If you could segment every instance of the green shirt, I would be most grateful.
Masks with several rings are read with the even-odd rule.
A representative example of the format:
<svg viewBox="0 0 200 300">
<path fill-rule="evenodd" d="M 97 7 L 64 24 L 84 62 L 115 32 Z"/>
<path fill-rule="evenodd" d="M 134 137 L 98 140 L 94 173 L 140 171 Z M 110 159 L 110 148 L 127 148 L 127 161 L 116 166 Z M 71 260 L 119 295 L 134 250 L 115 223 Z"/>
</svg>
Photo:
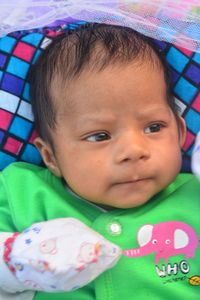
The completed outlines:
<svg viewBox="0 0 200 300">
<path fill-rule="evenodd" d="M 147 243 L 145 255 L 141 249 L 140 256 L 132 258 L 123 255 L 115 267 L 105 272 L 89 285 L 73 292 L 52 294 L 39 292 L 35 294 L 34 300 L 90 300 L 94 299 L 101 300 L 130 300 L 134 299 L 141 300 L 166 300 L 199 300 L 200 290 L 200 285 L 197 285 L 200 280 L 200 247 L 198 241 L 200 237 L 200 184 L 192 174 L 181 174 L 177 176 L 176 180 L 163 191 L 142 206 L 130 209 L 116 209 L 106 212 L 94 205 L 77 197 L 67 190 L 60 179 L 52 175 L 47 169 L 24 163 L 15 163 L 5 169 L 0 176 L 0 231 L 22 231 L 33 223 L 63 217 L 74 217 L 88 225 L 119 246 L 123 249 L 141 248 L 147 237 L 143 236 L 139 246 L 138 242 L 141 238 L 140 228 L 157 227 L 160 234 Z M 163 239 L 167 246 L 172 246 L 167 256 L 158 253 L 157 244 L 154 251 L 150 251 L 152 245 L 160 242 Z M 172 249 L 181 247 L 174 239 L 180 236 L 185 243 L 179 253 Z M 183 228 L 179 227 L 177 222 L 182 222 Z M 174 227 L 174 236 L 169 236 Z M 155 262 L 158 255 L 159 259 Z"/>
</svg>

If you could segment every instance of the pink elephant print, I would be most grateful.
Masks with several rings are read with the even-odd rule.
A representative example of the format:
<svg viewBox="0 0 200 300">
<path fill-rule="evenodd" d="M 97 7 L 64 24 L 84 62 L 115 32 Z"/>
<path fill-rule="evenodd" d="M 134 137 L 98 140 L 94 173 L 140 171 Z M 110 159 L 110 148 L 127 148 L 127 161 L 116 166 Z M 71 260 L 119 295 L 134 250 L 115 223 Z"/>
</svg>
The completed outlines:
<svg viewBox="0 0 200 300">
<path fill-rule="evenodd" d="M 126 250 L 124 250 L 123 254 L 129 257 L 134 258 L 147 255 L 155 252 L 155 264 L 158 264 L 160 259 L 163 258 L 166 263 L 169 257 L 174 256 L 181 254 L 185 255 L 185 259 L 194 257 L 196 250 L 198 246 L 198 237 L 196 233 L 193 228 L 189 225 L 185 223 L 177 221 L 170 221 L 168 222 L 163 222 L 155 225 L 149 224 L 144 225 L 138 230 L 137 235 L 137 240 L 140 247 Z"/>
</svg>

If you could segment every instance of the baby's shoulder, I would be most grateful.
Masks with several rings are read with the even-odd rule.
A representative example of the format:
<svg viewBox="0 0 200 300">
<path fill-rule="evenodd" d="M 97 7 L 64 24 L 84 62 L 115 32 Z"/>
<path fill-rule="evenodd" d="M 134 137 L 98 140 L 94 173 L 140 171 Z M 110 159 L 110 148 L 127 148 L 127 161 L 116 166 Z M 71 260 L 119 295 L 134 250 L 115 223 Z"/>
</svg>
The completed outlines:
<svg viewBox="0 0 200 300">
<path fill-rule="evenodd" d="M 2 171 L 1 171 L 0 175 L 0 179 L 1 183 L 7 186 L 17 186 L 17 185 L 26 187 L 35 185 L 39 181 L 48 181 L 54 175 L 52 174 L 51 174 L 47 168 L 24 162 L 17 162 L 11 164 Z"/>
<path fill-rule="evenodd" d="M 180 173 L 177 177 L 173 184 L 174 184 L 175 188 L 175 190 L 177 190 L 179 194 L 182 193 L 193 198 L 193 196 L 197 195 L 198 200 L 199 199 L 200 189 L 200 182 L 194 174 L 190 173 Z"/>
</svg>

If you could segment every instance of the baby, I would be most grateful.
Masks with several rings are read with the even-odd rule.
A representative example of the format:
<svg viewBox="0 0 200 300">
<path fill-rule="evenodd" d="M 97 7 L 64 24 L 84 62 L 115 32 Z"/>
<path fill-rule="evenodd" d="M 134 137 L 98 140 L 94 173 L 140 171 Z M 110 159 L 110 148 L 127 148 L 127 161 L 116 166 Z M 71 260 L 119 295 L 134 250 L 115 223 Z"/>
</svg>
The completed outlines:
<svg viewBox="0 0 200 300">
<path fill-rule="evenodd" d="M 0 196 L 0 230 L 7 232 L 21 232 L 28 227 L 22 234 L 16 234 L 5 242 L 4 257 L 4 270 L 9 266 L 13 276 L 22 286 L 17 290 L 23 294 L 25 289 L 31 289 L 63 293 L 56 294 L 56 299 L 108 299 L 146 299 L 197 300 L 199 296 L 199 288 L 195 284 L 200 273 L 199 256 L 200 252 L 199 241 L 200 231 L 199 202 L 200 186 L 192 174 L 179 174 L 181 163 L 181 148 L 185 141 L 186 127 L 183 118 L 178 115 L 174 99 L 171 93 L 169 71 L 160 53 L 148 38 L 129 28 L 100 24 L 91 24 L 59 36 L 43 53 L 34 67 L 31 76 L 31 92 L 34 117 L 39 136 L 34 142 L 42 156 L 46 169 L 24 163 L 16 163 L 4 170 L 1 175 Z M 55 294 L 38 292 L 30 295 L 36 300 L 55 299 Z M 32 249 L 25 247 L 33 242 Z M 56 284 L 52 283 L 52 277 L 56 278 Z M 33 279 L 30 272 L 36 272 Z M 23 259 L 18 259 L 23 251 Z M 62 288 L 56 287 L 61 283 Z"/>
</svg>

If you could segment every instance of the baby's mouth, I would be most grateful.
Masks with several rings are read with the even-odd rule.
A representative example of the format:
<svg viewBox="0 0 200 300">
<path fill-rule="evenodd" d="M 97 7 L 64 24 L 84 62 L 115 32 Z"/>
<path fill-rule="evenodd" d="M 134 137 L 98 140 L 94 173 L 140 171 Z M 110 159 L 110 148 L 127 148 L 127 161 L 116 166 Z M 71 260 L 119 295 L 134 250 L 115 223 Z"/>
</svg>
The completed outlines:
<svg viewBox="0 0 200 300">
<path fill-rule="evenodd" d="M 150 178 L 136 178 L 138 179 L 124 180 L 114 183 L 115 186 L 132 186 L 142 184 L 150 180 Z"/>
</svg>

